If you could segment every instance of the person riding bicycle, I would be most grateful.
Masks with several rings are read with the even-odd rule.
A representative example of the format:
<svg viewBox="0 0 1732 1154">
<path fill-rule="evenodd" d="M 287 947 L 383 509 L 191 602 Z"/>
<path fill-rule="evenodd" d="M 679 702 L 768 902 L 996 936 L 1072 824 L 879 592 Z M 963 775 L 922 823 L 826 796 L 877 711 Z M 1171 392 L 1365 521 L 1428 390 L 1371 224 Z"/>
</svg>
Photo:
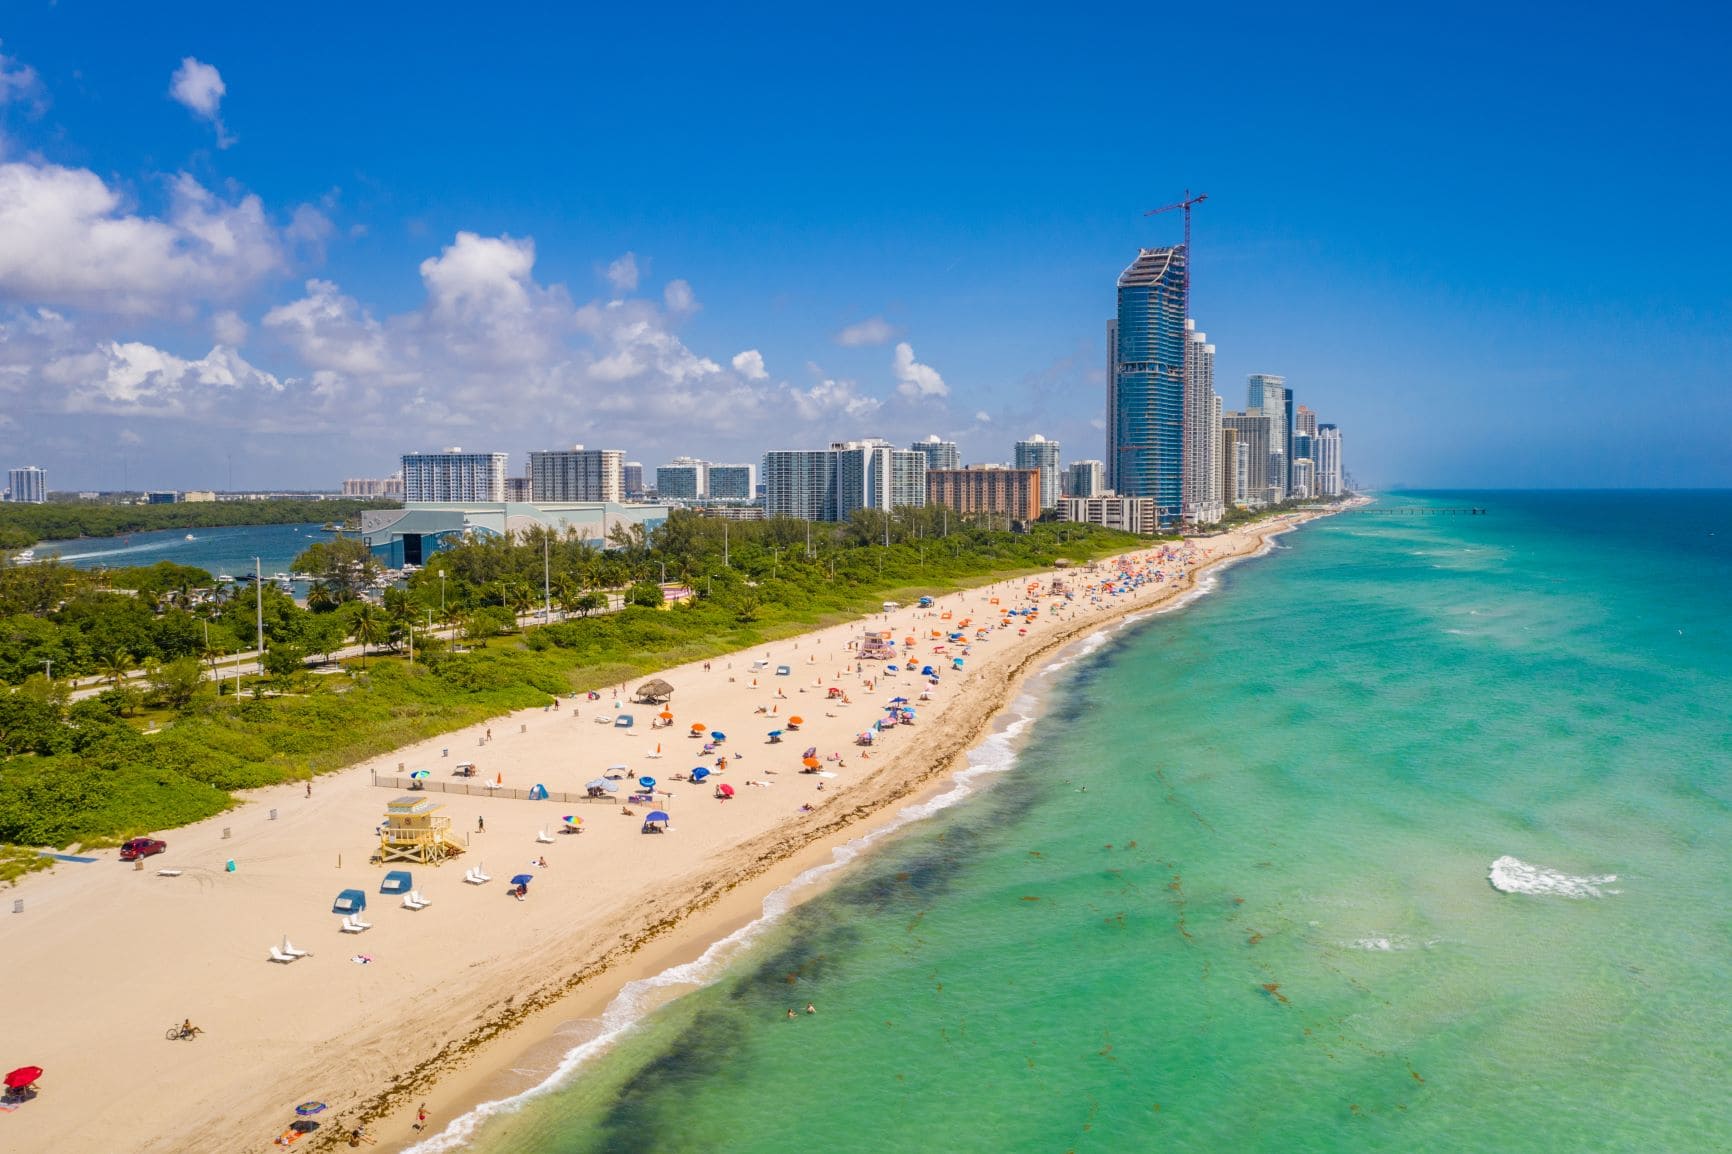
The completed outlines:
<svg viewBox="0 0 1732 1154">
<path fill-rule="evenodd" d="M 189 1039 L 195 1037 L 203 1032 L 202 1028 L 194 1026 L 191 1022 L 189 1017 L 183 1021 L 180 1029 L 179 1036 L 184 1039 Z"/>
</svg>

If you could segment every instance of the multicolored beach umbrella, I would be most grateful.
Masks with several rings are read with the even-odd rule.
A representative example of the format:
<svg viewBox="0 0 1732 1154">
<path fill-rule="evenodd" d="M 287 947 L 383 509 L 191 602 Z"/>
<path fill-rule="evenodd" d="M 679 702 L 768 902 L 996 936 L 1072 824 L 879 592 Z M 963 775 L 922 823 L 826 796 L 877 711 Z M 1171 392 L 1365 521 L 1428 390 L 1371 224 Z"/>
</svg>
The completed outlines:
<svg viewBox="0 0 1732 1154">
<path fill-rule="evenodd" d="M 319 1101 L 307 1101 L 295 1107 L 295 1113 L 303 1117 L 318 1114 L 327 1109 L 327 1105 Z"/>
</svg>

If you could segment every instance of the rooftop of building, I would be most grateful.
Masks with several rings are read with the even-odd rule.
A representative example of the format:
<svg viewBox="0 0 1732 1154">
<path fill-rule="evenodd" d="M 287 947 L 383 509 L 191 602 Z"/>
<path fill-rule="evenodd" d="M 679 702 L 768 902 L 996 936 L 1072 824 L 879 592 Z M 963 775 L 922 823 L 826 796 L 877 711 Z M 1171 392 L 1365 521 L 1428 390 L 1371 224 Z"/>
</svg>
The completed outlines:
<svg viewBox="0 0 1732 1154">
<path fill-rule="evenodd" d="M 1129 287 L 1155 284 L 1166 277 L 1170 267 L 1176 263 L 1181 272 L 1184 267 L 1184 245 L 1175 245 L 1160 248 L 1140 249 L 1138 258 L 1122 272 L 1118 282 L 1118 287 Z"/>
</svg>

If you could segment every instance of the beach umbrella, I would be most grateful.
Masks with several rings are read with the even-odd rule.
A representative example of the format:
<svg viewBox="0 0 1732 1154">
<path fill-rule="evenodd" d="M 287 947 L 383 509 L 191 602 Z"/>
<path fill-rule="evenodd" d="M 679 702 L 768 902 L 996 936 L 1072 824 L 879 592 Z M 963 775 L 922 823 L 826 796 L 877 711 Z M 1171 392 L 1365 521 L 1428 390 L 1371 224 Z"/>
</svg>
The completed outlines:
<svg viewBox="0 0 1732 1154">
<path fill-rule="evenodd" d="M 624 772 L 628 770 L 628 766 L 623 763 L 609 765 L 605 772 Z"/>
<path fill-rule="evenodd" d="M 905 704 L 909 699 L 904 696 L 898 696 L 890 699 L 890 704 L 895 705 Z"/>
<path fill-rule="evenodd" d="M 712 731 L 710 734 L 711 740 L 719 742 L 726 740 L 726 734 L 719 731 Z"/>
<path fill-rule="evenodd" d="M 802 757 L 805 758 L 811 758 L 816 756 L 817 752 L 817 748 L 815 747 L 808 747 L 808 749 L 803 752 Z"/>
<path fill-rule="evenodd" d="M 783 730 L 778 729 L 778 730 L 769 731 L 767 736 L 774 737 L 779 737 L 783 735 Z"/>
<path fill-rule="evenodd" d="M 289 1129 L 298 1133 L 305 1134 L 317 1130 L 320 1126 L 319 1122 L 308 1119 L 300 1119 L 290 1124 Z"/>
<path fill-rule="evenodd" d="M 811 756 L 803 758 L 803 765 L 808 768 L 815 769 L 820 768 L 821 764 L 818 758 Z"/>
<path fill-rule="evenodd" d="M 652 822 L 669 822 L 671 819 L 666 811 L 656 810 L 647 814 L 644 820 L 646 824 Z"/>
<path fill-rule="evenodd" d="M 717 792 L 721 797 L 730 798 L 734 796 L 734 790 L 732 786 L 727 784 L 722 784 L 717 787 Z"/>
<path fill-rule="evenodd" d="M 663 710 L 658 716 L 665 721 L 672 721 L 674 717 L 673 713 L 671 711 Z"/>
<path fill-rule="evenodd" d="M 328 1107 L 325 1103 L 318 1101 L 307 1101 L 295 1107 L 295 1113 L 304 1117 L 314 1115 L 324 1111 Z"/>
<path fill-rule="evenodd" d="M 13 1070 L 4 1077 L 4 1084 L 9 1089 L 21 1089 L 30 1085 L 39 1079 L 43 1073 L 43 1069 L 38 1066 L 27 1066 Z"/>
<path fill-rule="evenodd" d="M 788 718 L 788 723 L 791 725 L 798 725 L 804 723 L 804 719 L 799 716 L 792 716 Z"/>
<path fill-rule="evenodd" d="M 653 777 L 643 776 L 638 779 L 639 786 L 645 790 L 649 790 L 654 788 L 656 781 Z"/>
<path fill-rule="evenodd" d="M 701 733 L 707 728 L 706 724 L 701 722 L 694 722 L 690 728 L 692 733 Z"/>
<path fill-rule="evenodd" d="M 619 788 L 618 783 L 614 781 L 603 778 L 593 780 L 587 783 L 585 789 L 599 789 L 611 792 L 616 792 Z"/>
<path fill-rule="evenodd" d="M 514 886 L 530 884 L 534 879 L 533 875 L 525 873 L 513 876 L 510 880 L 510 884 Z"/>
<path fill-rule="evenodd" d="M 572 826 L 577 826 L 582 824 L 582 817 L 575 815 L 565 815 L 561 820 L 566 824 Z"/>
<path fill-rule="evenodd" d="M 430 771 L 423 769 L 415 771 L 410 775 L 412 779 L 425 779 L 430 777 Z"/>
<path fill-rule="evenodd" d="M 690 777 L 693 782 L 701 782 L 710 775 L 712 771 L 704 767 L 698 767 L 691 771 Z"/>
</svg>

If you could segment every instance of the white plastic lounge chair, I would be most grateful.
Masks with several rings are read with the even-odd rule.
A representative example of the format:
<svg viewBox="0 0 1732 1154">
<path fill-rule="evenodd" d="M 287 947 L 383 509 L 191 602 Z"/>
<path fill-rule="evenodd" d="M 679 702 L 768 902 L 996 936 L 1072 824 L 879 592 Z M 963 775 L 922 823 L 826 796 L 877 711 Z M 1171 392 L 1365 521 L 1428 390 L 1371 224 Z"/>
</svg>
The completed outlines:
<svg viewBox="0 0 1732 1154">
<path fill-rule="evenodd" d="M 476 871 L 473 867 L 465 872 L 464 881 L 468 884 L 477 885 L 482 884 L 476 873 Z"/>
<path fill-rule="evenodd" d="M 293 946 L 291 942 L 285 937 L 282 948 L 282 952 L 292 958 L 297 958 L 310 956 L 310 952 L 299 949 Z"/>
<path fill-rule="evenodd" d="M 537 833 L 536 842 L 542 844 L 553 844 L 554 838 L 550 836 L 547 830 L 544 828 Z"/>
<path fill-rule="evenodd" d="M 370 928 L 370 924 L 360 922 L 357 917 L 351 916 L 343 918 L 341 930 L 346 933 L 361 933 Z"/>
<path fill-rule="evenodd" d="M 371 928 L 373 924 L 364 920 L 359 912 L 351 916 L 352 924 L 356 926 L 359 930 L 365 931 Z"/>
<path fill-rule="evenodd" d="M 485 884 L 492 880 L 491 875 L 486 874 L 484 868 L 484 863 L 478 862 L 474 872 L 478 884 Z"/>
<path fill-rule="evenodd" d="M 296 957 L 283 953 L 276 945 L 270 946 L 270 960 L 275 962 L 284 963 L 290 963 L 298 959 Z"/>
<path fill-rule="evenodd" d="M 416 900 L 415 894 L 412 892 L 405 895 L 402 902 L 402 908 L 413 910 L 419 910 L 423 908 L 421 903 Z"/>
<path fill-rule="evenodd" d="M 432 904 L 430 899 L 424 895 L 418 890 L 412 891 L 419 905 L 426 906 Z"/>
</svg>

